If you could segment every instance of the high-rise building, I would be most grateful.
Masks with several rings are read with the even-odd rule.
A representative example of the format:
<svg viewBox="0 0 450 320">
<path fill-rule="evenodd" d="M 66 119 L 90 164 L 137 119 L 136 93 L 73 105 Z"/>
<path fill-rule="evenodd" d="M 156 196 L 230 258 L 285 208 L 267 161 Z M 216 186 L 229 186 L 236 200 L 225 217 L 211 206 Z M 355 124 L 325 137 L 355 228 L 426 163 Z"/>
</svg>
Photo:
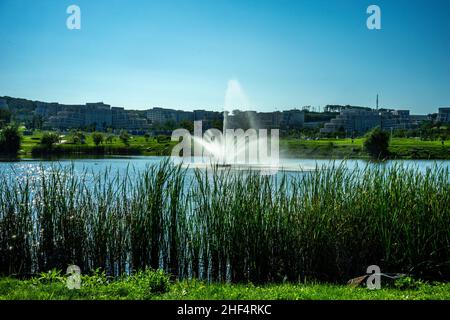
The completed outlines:
<svg viewBox="0 0 450 320">
<path fill-rule="evenodd" d="M 250 128 L 261 129 L 295 129 L 302 128 L 304 124 L 304 119 L 305 115 L 304 111 L 295 109 L 286 111 L 266 112 L 244 111 L 235 110 L 232 114 L 227 116 L 227 128 L 239 128 L 246 129 Z"/>
<path fill-rule="evenodd" d="M 141 130 L 146 131 L 149 127 L 147 120 L 142 118 L 135 112 L 130 110 L 126 110 L 121 107 L 111 107 L 112 115 L 112 126 L 114 129 L 135 130 Z"/>
<path fill-rule="evenodd" d="M 112 117 L 111 106 L 103 103 L 102 101 L 98 103 L 87 103 L 85 108 L 85 126 L 95 126 L 96 130 L 104 130 L 112 126 Z"/>
<path fill-rule="evenodd" d="M 172 109 L 167 109 L 156 107 L 155 108 L 148 110 L 147 111 L 147 120 L 148 120 L 150 124 L 154 125 L 155 124 L 163 124 L 169 122 L 177 122 L 177 111 Z"/>
<path fill-rule="evenodd" d="M 450 123 L 450 107 L 442 107 L 438 109 L 437 121 L 440 122 L 446 123 Z"/>
<path fill-rule="evenodd" d="M 359 108 L 350 108 L 342 110 L 338 116 L 327 123 L 324 126 L 320 131 L 322 133 L 328 134 L 342 131 L 348 134 L 359 133 L 363 133 L 368 131 L 377 126 L 384 130 L 405 129 L 410 129 L 415 127 L 422 121 L 428 117 L 424 116 L 411 116 L 408 110 L 388 110 L 384 109 L 374 110 L 370 110 Z"/>
<path fill-rule="evenodd" d="M 51 116 L 56 116 L 57 112 L 62 109 L 63 106 L 56 103 L 36 102 L 36 108 L 34 112 L 36 116 L 39 116 L 45 119 Z"/>
</svg>

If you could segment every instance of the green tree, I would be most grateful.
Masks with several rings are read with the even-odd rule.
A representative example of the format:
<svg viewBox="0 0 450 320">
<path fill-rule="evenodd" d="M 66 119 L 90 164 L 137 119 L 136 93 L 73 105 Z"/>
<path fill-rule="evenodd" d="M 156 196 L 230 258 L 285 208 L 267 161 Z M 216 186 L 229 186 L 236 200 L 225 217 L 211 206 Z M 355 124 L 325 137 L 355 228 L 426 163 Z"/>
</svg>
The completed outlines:
<svg viewBox="0 0 450 320">
<path fill-rule="evenodd" d="M 114 142 L 115 138 L 116 137 L 112 134 L 109 134 L 106 138 L 106 140 L 105 138 L 106 143 L 111 144 Z"/>
<path fill-rule="evenodd" d="M 440 137 L 440 140 L 443 147 L 445 144 L 445 140 L 446 142 L 447 136 L 444 134 L 443 133 Z"/>
<path fill-rule="evenodd" d="M 95 145 L 98 146 L 102 143 L 103 143 L 104 139 L 104 137 L 102 133 L 98 132 L 93 132 L 92 134 L 92 138 Z"/>
<path fill-rule="evenodd" d="M 390 140 L 388 132 L 383 131 L 378 127 L 376 127 L 367 134 L 363 144 L 366 151 L 372 158 L 381 159 L 385 159 L 389 154 L 388 147 L 389 149 L 389 140 Z"/>
<path fill-rule="evenodd" d="M 156 138 L 157 142 L 160 143 L 166 143 L 170 141 L 171 140 L 170 136 L 164 135 L 158 135 Z"/>
<path fill-rule="evenodd" d="M 1 128 L 9 123 L 10 123 L 11 119 L 11 112 L 7 109 L 0 109 L 0 128 Z"/>
<path fill-rule="evenodd" d="M 58 134 L 54 132 L 45 132 L 41 138 L 40 144 L 48 149 L 52 149 L 53 148 L 55 144 L 60 142 L 60 138 Z"/>
<path fill-rule="evenodd" d="M 147 131 L 144 135 L 144 138 L 146 142 L 148 142 L 150 137 L 150 135 Z"/>
<path fill-rule="evenodd" d="M 183 128 L 187 130 L 192 133 L 194 130 L 194 126 L 193 121 L 187 120 L 182 120 L 180 123 L 181 128 Z M 222 129 L 221 126 L 220 129 Z"/>
<path fill-rule="evenodd" d="M 166 121 L 163 125 L 162 128 L 162 129 L 168 131 L 172 131 L 176 129 L 176 125 L 175 121 L 171 120 Z"/>
<path fill-rule="evenodd" d="M 393 131 L 393 137 L 399 138 L 403 138 L 407 137 L 407 131 L 404 129 L 397 129 Z"/>
<path fill-rule="evenodd" d="M 85 144 L 86 140 L 86 137 L 83 132 L 79 131 L 73 131 L 71 136 L 73 144 Z"/>
<path fill-rule="evenodd" d="M 33 116 L 32 121 L 30 127 L 30 129 L 42 129 L 42 127 L 44 122 L 41 116 L 35 116 L 37 115 Z"/>
<path fill-rule="evenodd" d="M 129 146 L 130 135 L 129 135 L 127 131 L 123 130 L 120 133 L 119 137 L 122 142 L 127 146 Z"/>
<path fill-rule="evenodd" d="M 342 126 L 341 125 L 335 133 L 336 137 L 340 139 L 345 138 L 346 134 L 345 128 Z"/>
<path fill-rule="evenodd" d="M 0 153 L 7 154 L 17 154 L 21 147 L 21 136 L 18 127 L 15 125 L 8 125 L 0 131 Z"/>
</svg>

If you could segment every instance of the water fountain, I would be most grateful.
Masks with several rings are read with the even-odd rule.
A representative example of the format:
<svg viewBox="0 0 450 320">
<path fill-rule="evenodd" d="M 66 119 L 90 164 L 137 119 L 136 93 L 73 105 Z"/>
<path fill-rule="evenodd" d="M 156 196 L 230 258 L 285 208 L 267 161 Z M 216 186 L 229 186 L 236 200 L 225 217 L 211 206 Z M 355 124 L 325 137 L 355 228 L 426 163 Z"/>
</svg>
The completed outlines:
<svg viewBox="0 0 450 320">
<path fill-rule="evenodd" d="M 238 123 L 229 120 L 237 117 L 232 108 L 247 108 L 249 104 L 247 97 L 240 84 L 237 80 L 229 80 L 226 90 L 223 117 L 223 124 L 222 131 L 216 128 L 206 130 L 203 134 L 202 121 L 194 122 L 194 135 L 183 138 L 190 140 L 184 147 L 183 155 L 188 150 L 189 156 L 193 146 L 194 157 L 190 157 L 187 162 L 185 157 L 183 164 L 196 168 L 207 168 L 213 166 L 220 168 L 231 168 L 235 170 L 258 170 L 265 174 L 273 174 L 280 170 L 296 171 L 312 169 L 299 166 L 298 161 L 294 166 L 287 163 L 281 164 L 279 160 L 279 152 L 278 129 L 269 130 L 261 128 L 255 113 L 249 112 L 240 115 L 240 119 L 244 119 L 246 123 L 246 129 L 239 128 Z"/>
</svg>

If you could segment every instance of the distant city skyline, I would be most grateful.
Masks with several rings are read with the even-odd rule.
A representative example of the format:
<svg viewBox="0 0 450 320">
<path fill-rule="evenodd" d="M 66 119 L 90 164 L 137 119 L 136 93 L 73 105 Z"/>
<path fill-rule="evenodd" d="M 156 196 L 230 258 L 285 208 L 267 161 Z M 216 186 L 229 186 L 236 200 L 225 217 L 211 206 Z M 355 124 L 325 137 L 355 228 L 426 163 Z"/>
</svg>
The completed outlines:
<svg viewBox="0 0 450 320">
<path fill-rule="evenodd" d="M 235 107 L 262 112 L 300 108 L 307 105 L 322 107 L 329 104 L 356 105 L 375 108 L 378 93 L 381 108 L 409 109 L 414 114 L 435 113 L 438 107 L 450 106 L 450 1 L 443 0 L 425 1 L 416 0 L 376 1 L 355 0 L 343 1 L 263 1 L 247 0 L 185 1 L 181 0 L 160 2 L 111 0 L 88 1 L 84 0 L 58 1 L 0 0 L 0 38 L 2 45 L 0 52 L 0 95 L 66 104 L 79 104 L 102 101 L 113 106 L 142 110 L 159 107 L 191 111 L 197 109 L 219 111 L 227 107 L 227 99 L 249 104 Z M 368 30 L 366 26 L 366 8 L 373 3 L 381 7 L 382 30 Z M 73 3 L 81 8 L 81 30 L 67 30 L 66 25 L 66 8 Z"/>
</svg>

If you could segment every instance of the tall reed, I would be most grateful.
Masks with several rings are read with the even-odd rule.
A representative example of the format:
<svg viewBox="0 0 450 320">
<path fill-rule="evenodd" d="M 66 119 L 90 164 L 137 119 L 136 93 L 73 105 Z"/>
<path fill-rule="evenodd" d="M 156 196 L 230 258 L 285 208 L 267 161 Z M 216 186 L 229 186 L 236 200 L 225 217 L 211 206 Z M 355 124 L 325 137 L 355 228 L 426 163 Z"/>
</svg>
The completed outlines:
<svg viewBox="0 0 450 320">
<path fill-rule="evenodd" d="M 0 174 L 0 275 L 25 275 L 76 264 L 86 272 L 100 267 L 113 277 L 151 267 L 164 269 L 179 278 L 200 278 L 212 281 L 252 282 L 321 280 L 326 281 L 344 281 L 353 276 L 364 274 L 368 265 L 379 265 L 382 271 L 411 273 L 427 278 L 448 280 L 450 275 L 450 176 L 448 168 L 436 166 L 423 172 L 411 167 L 374 165 L 348 170 L 345 165 L 318 168 L 314 171 L 292 175 L 262 176 L 254 172 L 239 172 L 216 168 L 206 171 L 185 169 L 165 161 L 141 171 L 129 168 L 124 172 L 114 172 L 110 169 L 97 173 L 86 171 L 78 172 L 72 167 L 55 166 L 49 169 L 42 168 L 39 175 Z"/>
</svg>

